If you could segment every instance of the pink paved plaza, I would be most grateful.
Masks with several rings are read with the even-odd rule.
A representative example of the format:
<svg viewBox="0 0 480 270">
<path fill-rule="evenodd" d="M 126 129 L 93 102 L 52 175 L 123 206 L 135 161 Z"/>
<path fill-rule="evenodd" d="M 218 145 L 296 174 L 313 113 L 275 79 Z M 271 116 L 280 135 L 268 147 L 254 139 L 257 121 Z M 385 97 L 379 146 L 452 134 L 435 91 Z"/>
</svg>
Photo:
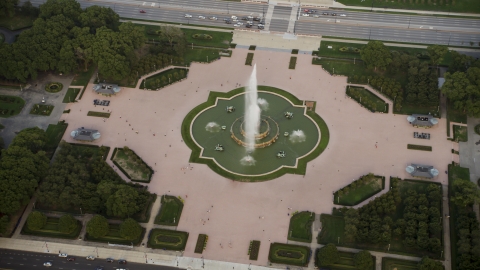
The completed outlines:
<svg viewBox="0 0 480 270">
<path fill-rule="evenodd" d="M 308 163 L 306 175 L 286 175 L 270 181 L 257 183 L 243 183 L 230 180 L 216 174 L 205 165 L 188 163 L 191 151 L 182 141 L 180 130 L 184 116 L 193 108 L 206 100 L 210 91 L 226 92 L 236 88 L 237 82 L 243 87 L 247 82 L 253 67 L 244 65 L 248 50 L 235 49 L 231 58 L 223 58 L 210 64 L 192 64 L 188 79 L 157 91 L 148 91 L 125 88 L 116 96 L 105 98 L 94 93 L 90 84 L 79 102 L 67 105 L 71 112 L 62 117 L 69 125 L 63 139 L 69 142 L 73 142 L 69 132 L 80 127 L 98 129 L 103 136 L 93 144 L 115 147 L 127 146 L 132 149 L 156 171 L 148 188 L 153 193 L 180 196 L 185 200 L 185 206 L 177 229 L 191 233 L 183 256 L 194 257 L 203 255 L 193 253 L 199 232 L 210 236 L 204 255 L 206 259 L 263 265 L 267 263 L 270 242 L 287 242 L 290 212 L 308 210 L 317 213 L 330 213 L 333 206 L 332 193 L 360 176 L 371 172 L 379 175 L 412 178 L 404 171 L 408 163 L 417 163 L 435 166 L 441 173 L 434 181 L 446 184 L 447 176 L 444 172 L 449 162 L 459 157 L 451 155 L 452 143 L 446 140 L 446 119 L 441 119 L 438 125 L 428 131 L 431 135 L 431 140 L 413 139 L 413 131 L 426 132 L 408 125 L 405 115 L 371 113 L 354 101 L 345 96 L 346 78 L 332 76 L 325 72 L 321 66 L 311 64 L 312 55 L 298 55 L 296 70 L 288 69 L 290 53 L 255 50 L 254 61 L 257 65 L 258 84 L 281 88 L 292 93 L 302 100 L 313 100 L 317 102 L 316 111 L 327 123 L 330 133 L 330 141 L 326 150 L 316 159 Z M 250 240 L 261 240 L 259 261 L 249 261 L 247 254 Z M 103 111 L 112 110 L 111 117 L 104 122 L 102 118 L 86 116 L 88 111 Z M 407 150 L 407 143 L 433 146 L 433 152 Z M 111 100 L 110 107 L 94 106 L 93 99 Z M 190 165 L 188 169 L 181 169 Z"/>
</svg>

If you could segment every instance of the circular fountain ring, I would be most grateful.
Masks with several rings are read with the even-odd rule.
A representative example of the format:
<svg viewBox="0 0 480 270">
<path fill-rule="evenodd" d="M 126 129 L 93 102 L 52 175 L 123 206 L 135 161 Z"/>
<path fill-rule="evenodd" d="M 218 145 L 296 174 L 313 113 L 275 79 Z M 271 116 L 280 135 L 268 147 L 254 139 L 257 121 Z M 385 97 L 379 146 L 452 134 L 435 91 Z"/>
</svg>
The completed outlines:
<svg viewBox="0 0 480 270">
<path fill-rule="evenodd" d="M 276 128 L 276 131 L 272 138 L 266 141 L 257 143 L 254 144 L 254 148 L 263 148 L 267 147 L 271 145 L 278 139 L 279 135 L 279 128 L 278 123 L 268 116 L 261 118 L 261 122 L 266 124 L 266 130 L 261 133 L 256 135 L 255 138 L 257 140 L 261 140 L 269 136 L 271 129 L 270 125 L 270 121 L 274 123 Z M 247 147 L 248 143 L 239 138 L 235 135 L 234 128 L 235 124 L 245 117 L 239 117 L 232 123 L 230 131 L 232 139 L 238 144 L 242 146 Z M 246 134 L 243 128 L 244 120 L 240 125 L 240 134 L 245 137 Z"/>
</svg>

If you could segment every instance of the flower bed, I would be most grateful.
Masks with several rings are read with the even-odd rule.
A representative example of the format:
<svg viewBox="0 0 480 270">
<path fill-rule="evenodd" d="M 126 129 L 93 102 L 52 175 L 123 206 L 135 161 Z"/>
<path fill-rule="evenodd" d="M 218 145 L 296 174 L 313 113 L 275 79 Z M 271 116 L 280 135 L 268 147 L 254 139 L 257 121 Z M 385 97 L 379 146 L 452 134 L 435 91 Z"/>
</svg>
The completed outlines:
<svg viewBox="0 0 480 270">
<path fill-rule="evenodd" d="M 196 245 L 194 252 L 200 254 L 202 254 L 206 247 L 208 240 L 208 235 L 204 234 L 199 234 Z"/>
<path fill-rule="evenodd" d="M 30 114 L 40 115 L 45 116 L 49 116 L 52 112 L 55 106 L 51 105 L 35 104 L 32 108 L 30 112 Z"/>
<path fill-rule="evenodd" d="M 184 251 L 188 238 L 188 233 L 186 232 L 169 230 L 161 229 L 152 229 L 150 232 L 147 247 L 156 249 L 173 250 Z"/>
<path fill-rule="evenodd" d="M 293 245 L 277 243 L 272 243 L 270 247 L 269 256 L 269 261 L 273 263 L 277 263 L 284 264 L 300 266 L 307 266 L 309 262 L 311 249 L 309 247 L 297 245 Z"/>
<path fill-rule="evenodd" d="M 58 82 L 51 82 L 46 84 L 45 89 L 47 92 L 54 93 L 60 92 L 63 88 L 63 84 Z"/>
<path fill-rule="evenodd" d="M 419 145 L 411 144 L 407 144 L 407 149 L 415 150 L 428 151 L 432 151 L 432 147 L 430 146 Z"/>
<path fill-rule="evenodd" d="M 247 56 L 246 60 L 245 65 L 249 65 L 251 66 L 253 61 L 254 53 L 248 53 Z"/>
<path fill-rule="evenodd" d="M 261 242 L 260 241 L 252 240 L 250 243 L 248 255 L 249 255 L 249 260 L 256 260 L 258 259 L 258 255 Z"/>
</svg>

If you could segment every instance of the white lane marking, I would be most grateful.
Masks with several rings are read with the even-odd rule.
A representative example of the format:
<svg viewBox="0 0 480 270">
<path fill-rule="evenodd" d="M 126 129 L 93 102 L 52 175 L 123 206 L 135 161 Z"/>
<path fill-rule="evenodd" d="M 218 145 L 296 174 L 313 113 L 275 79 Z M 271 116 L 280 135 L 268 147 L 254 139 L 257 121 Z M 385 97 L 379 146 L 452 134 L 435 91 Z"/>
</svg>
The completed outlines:
<svg viewBox="0 0 480 270">
<path fill-rule="evenodd" d="M 154 7 L 155 5 L 155 3 L 152 3 L 151 6 Z"/>
</svg>

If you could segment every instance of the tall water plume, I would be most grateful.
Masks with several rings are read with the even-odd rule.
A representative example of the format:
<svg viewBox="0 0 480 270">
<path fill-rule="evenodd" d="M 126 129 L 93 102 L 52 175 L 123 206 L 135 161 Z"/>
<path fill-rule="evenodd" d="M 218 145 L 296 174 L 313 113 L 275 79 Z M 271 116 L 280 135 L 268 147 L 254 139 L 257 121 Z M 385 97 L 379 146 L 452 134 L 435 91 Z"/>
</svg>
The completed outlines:
<svg viewBox="0 0 480 270">
<path fill-rule="evenodd" d="M 247 91 L 245 95 L 245 114 L 244 118 L 245 122 L 244 126 L 245 130 L 245 141 L 247 145 L 246 148 L 247 153 L 253 152 L 255 148 L 255 137 L 259 132 L 260 116 L 261 110 L 258 104 L 257 82 L 256 71 L 256 66 L 255 64 L 252 73 L 250 77 Z"/>
</svg>

